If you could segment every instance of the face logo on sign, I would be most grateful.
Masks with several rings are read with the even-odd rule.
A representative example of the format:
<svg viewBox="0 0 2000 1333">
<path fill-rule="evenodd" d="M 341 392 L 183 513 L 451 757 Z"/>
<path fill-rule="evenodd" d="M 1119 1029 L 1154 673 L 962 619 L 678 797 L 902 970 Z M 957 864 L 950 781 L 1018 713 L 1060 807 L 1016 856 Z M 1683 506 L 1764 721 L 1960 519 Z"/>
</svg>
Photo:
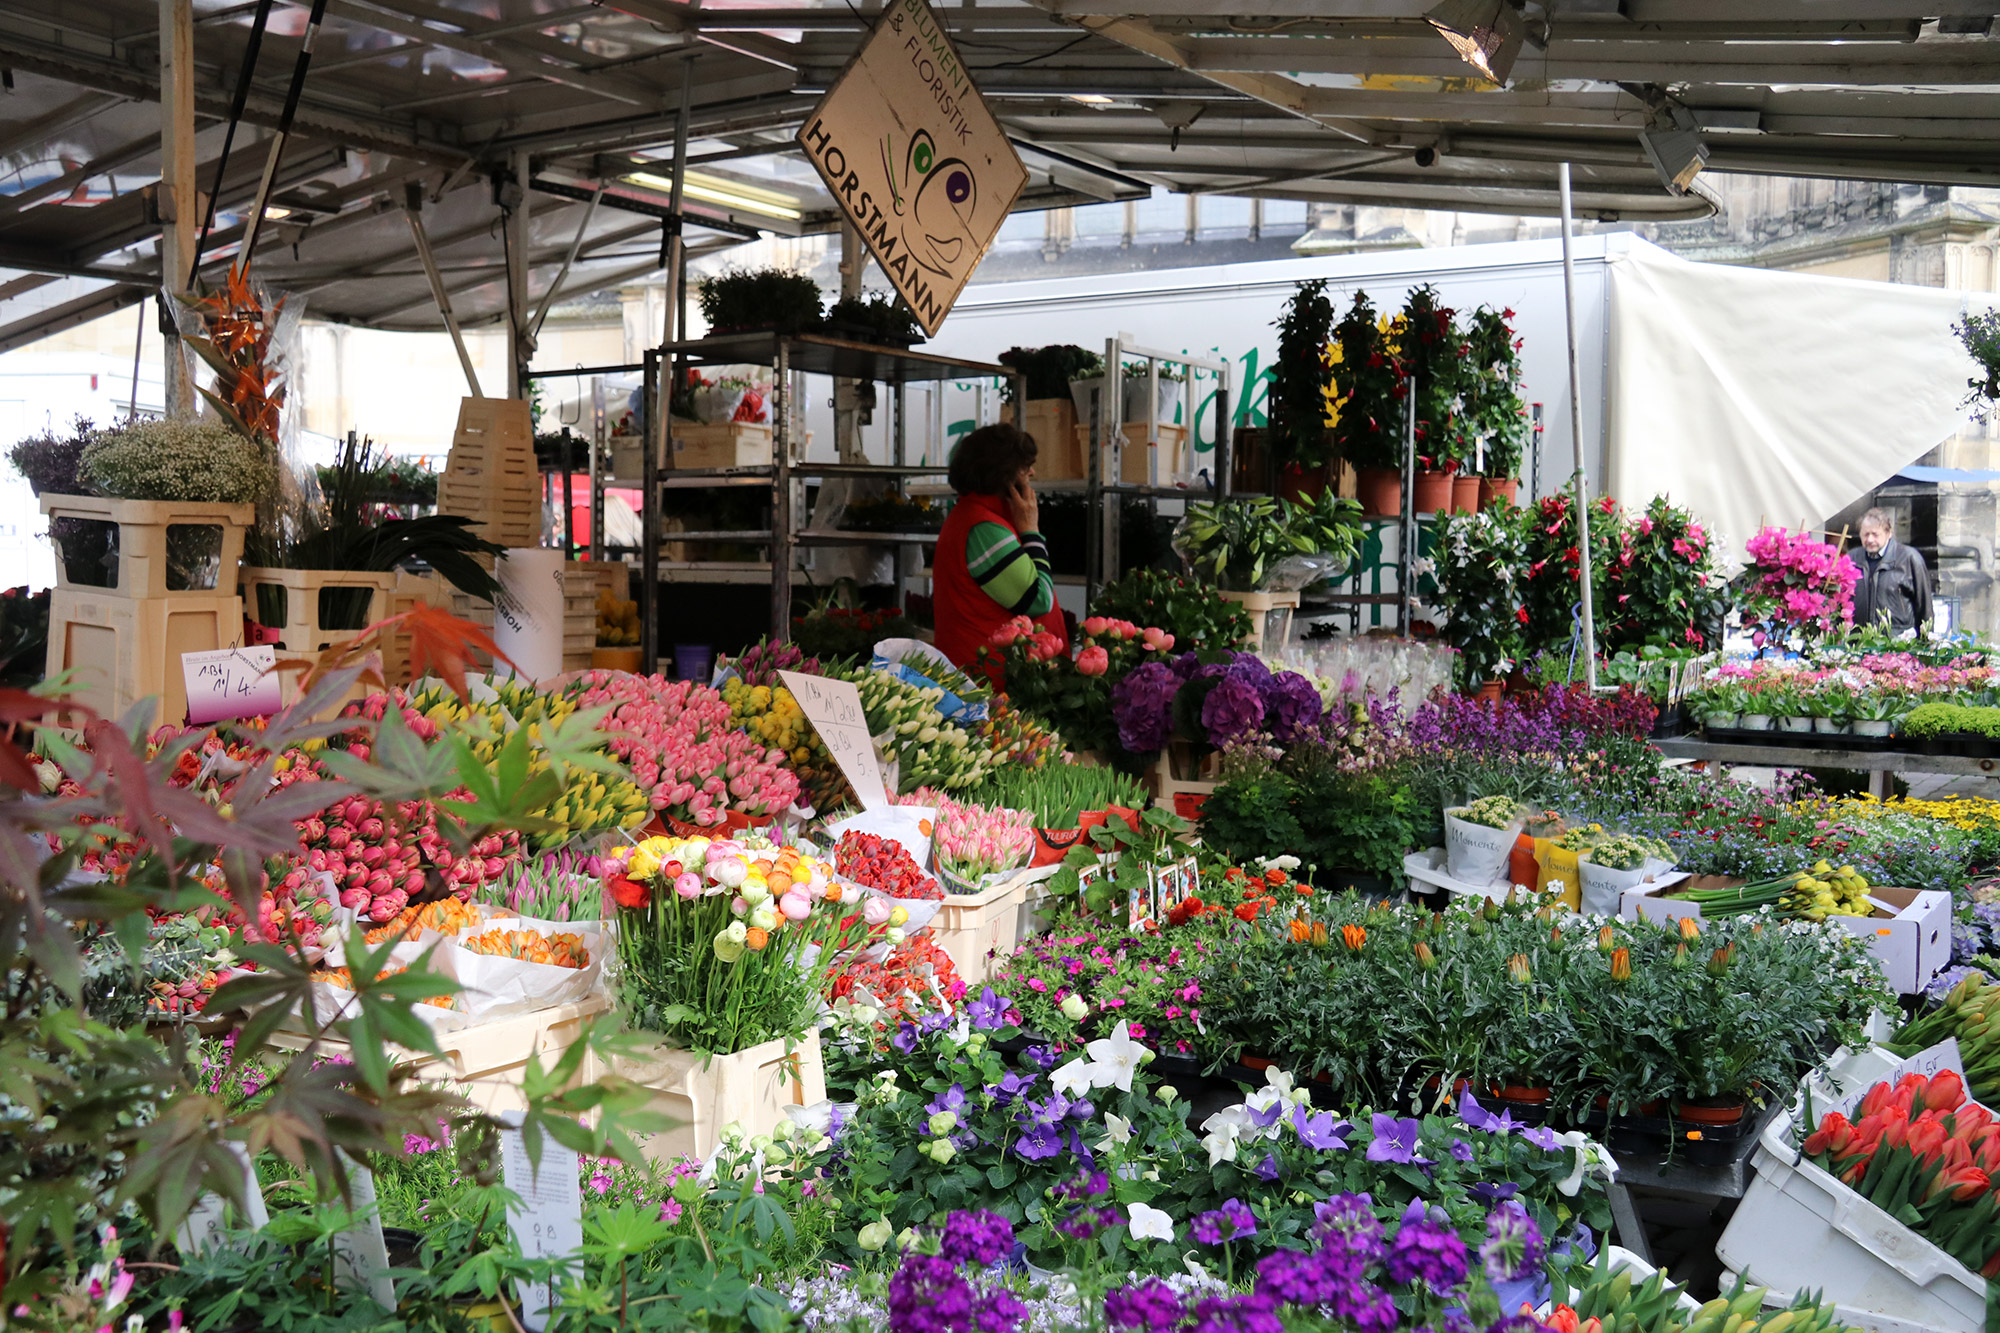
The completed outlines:
<svg viewBox="0 0 2000 1333">
<path fill-rule="evenodd" d="M 885 136 L 880 146 L 884 167 L 896 191 L 892 201 L 894 215 L 906 219 L 902 231 L 904 249 L 918 264 L 942 276 L 950 276 L 968 248 L 977 246 L 970 227 L 978 192 L 970 165 L 958 157 L 940 160 L 931 134 L 921 129 L 912 135 L 902 158 L 902 171 L 896 170 L 892 135 Z"/>
</svg>

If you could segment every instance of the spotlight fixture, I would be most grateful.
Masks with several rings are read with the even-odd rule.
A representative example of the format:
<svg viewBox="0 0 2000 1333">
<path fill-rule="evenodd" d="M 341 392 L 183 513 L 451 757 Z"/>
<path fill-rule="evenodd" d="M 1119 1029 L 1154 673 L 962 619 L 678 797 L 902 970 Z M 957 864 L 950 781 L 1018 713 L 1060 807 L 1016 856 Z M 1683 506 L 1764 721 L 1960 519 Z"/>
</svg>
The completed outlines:
<svg viewBox="0 0 2000 1333">
<path fill-rule="evenodd" d="M 266 205 L 263 215 L 266 221 L 280 221 L 291 216 L 291 210 L 285 207 L 273 205 Z"/>
<path fill-rule="evenodd" d="M 1491 82 L 1505 86 L 1528 29 L 1519 5 L 1511 0 L 1443 0 L 1426 12 L 1425 18 L 1465 62 Z"/>
<path fill-rule="evenodd" d="M 1684 195 L 1704 168 L 1710 154 L 1692 114 L 1678 103 L 1666 102 L 1657 107 L 1648 128 L 1640 133 L 1642 149 L 1665 187 L 1673 194 Z"/>
<path fill-rule="evenodd" d="M 1079 94 L 1069 94 L 1069 99 L 1083 105 L 1095 107 L 1106 107 L 1114 104 L 1114 99 L 1108 96 L 1097 94 Z"/>
</svg>

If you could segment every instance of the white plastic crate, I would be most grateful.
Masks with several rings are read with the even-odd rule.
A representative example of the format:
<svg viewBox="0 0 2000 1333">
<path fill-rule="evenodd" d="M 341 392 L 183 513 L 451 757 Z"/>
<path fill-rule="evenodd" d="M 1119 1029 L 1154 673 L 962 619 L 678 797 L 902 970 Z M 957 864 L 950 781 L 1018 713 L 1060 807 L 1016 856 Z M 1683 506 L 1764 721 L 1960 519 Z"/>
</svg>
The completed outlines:
<svg viewBox="0 0 2000 1333">
<path fill-rule="evenodd" d="M 1797 1152 L 1791 1143 L 1792 1115 L 1783 1111 L 1766 1126 L 1753 1157 L 1754 1177 L 1715 1250 L 1725 1268 L 1777 1293 L 1813 1290 L 1835 1304 L 1847 1321 L 1880 1333 L 1980 1333 L 1984 1329 L 1988 1283 Z"/>
<path fill-rule="evenodd" d="M 1640 1287 L 1657 1271 L 1655 1266 L 1642 1259 L 1634 1252 L 1615 1245 L 1607 1246 L 1606 1267 L 1613 1276 L 1621 1271 L 1631 1270 L 1634 1290 Z M 1683 1285 L 1675 1284 L 1680 1287 L 1675 1303 L 1676 1309 L 1684 1313 L 1694 1313 L 1700 1309 L 1702 1303 L 1689 1295 Z M 1554 1301 L 1543 1303 L 1537 1313 L 1539 1317 L 1545 1317 L 1553 1310 Z M 1670 1275 L 1666 1281 L 1673 1282 Z"/>
<path fill-rule="evenodd" d="M 981 986 L 993 970 L 993 955 L 1005 956 L 1011 953 L 1021 940 L 1023 908 L 1033 884 L 1045 877 L 1034 871 L 1022 871 L 978 895 L 947 894 L 927 927 L 936 943 L 950 956 L 959 977 L 971 989 Z"/>
</svg>

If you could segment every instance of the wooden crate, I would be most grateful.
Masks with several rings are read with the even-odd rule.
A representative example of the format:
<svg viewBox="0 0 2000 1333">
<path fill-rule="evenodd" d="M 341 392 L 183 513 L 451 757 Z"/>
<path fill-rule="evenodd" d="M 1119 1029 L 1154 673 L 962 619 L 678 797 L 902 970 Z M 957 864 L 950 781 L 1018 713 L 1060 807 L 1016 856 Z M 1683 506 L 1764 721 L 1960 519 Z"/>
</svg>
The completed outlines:
<svg viewBox="0 0 2000 1333">
<path fill-rule="evenodd" d="M 98 596 L 134 598 L 207 598 L 232 593 L 246 533 L 255 518 L 254 505 L 126 500 L 103 497 L 44 494 L 40 499 L 41 512 L 50 518 L 58 549 L 57 587 Z M 170 529 L 189 527 L 219 530 L 215 559 L 204 566 L 198 587 L 170 588 Z M 73 545 L 66 560 L 60 530 L 65 520 L 116 525 L 115 546 L 107 548 L 107 561 L 115 561 L 115 567 L 84 569 Z M 109 577 L 110 584 L 91 581 Z"/>
<path fill-rule="evenodd" d="M 50 679 L 64 672 L 74 672 L 70 697 L 114 720 L 139 699 L 155 696 L 160 700 L 153 723 L 178 723 L 186 717 L 187 707 L 181 653 L 212 651 L 242 642 L 242 600 L 234 593 L 177 593 L 159 597 L 125 597 L 107 590 L 57 588 L 52 596 L 45 672 Z"/>
<path fill-rule="evenodd" d="M 1030 399 L 1026 404 L 1025 422 L 1021 426 L 1036 442 L 1039 451 L 1035 467 L 1037 478 L 1043 480 L 1082 480 L 1084 454 L 1077 438 L 1077 423 L 1074 405 L 1068 397 L 1059 399 Z"/>
<path fill-rule="evenodd" d="M 435 573 L 419 575 L 398 571 L 388 602 L 388 615 L 400 615 L 421 605 L 448 608 L 447 584 Z M 399 630 L 387 636 L 384 645 L 384 678 L 391 685 L 408 684 L 413 677 L 410 645 L 412 636 Z"/>
<path fill-rule="evenodd" d="M 311 654 L 357 636 L 361 627 L 387 618 L 399 576 L 394 572 L 326 571 L 246 566 L 242 568 L 240 585 L 247 619 L 277 632 L 280 650 L 292 654 Z M 361 626 L 329 630 L 323 626 L 321 592 L 331 589 L 366 589 L 370 593 Z M 266 602 L 280 603 L 269 620 L 265 618 Z M 267 597 L 259 593 L 259 588 L 274 588 L 281 596 Z"/>
<path fill-rule="evenodd" d="M 666 467 L 681 470 L 769 466 L 773 461 L 773 428 L 770 424 L 739 422 L 708 424 L 671 420 L 669 424 L 670 446 Z"/>
<path fill-rule="evenodd" d="M 1145 423 L 1128 423 L 1122 428 L 1121 481 L 1130 484 L 1172 485 L 1189 464 L 1186 426 L 1164 424 L 1157 426 L 1158 471 L 1156 483 L 1149 476 L 1149 447 Z M 1090 427 L 1078 424 L 1075 428 L 1075 447 L 1079 458 L 1086 458 L 1090 442 Z M 1106 478 L 1110 479 L 1107 458 Z"/>
<path fill-rule="evenodd" d="M 609 1071 L 652 1091 L 647 1109 L 664 1113 L 673 1124 L 667 1131 L 638 1139 L 648 1161 L 670 1163 L 684 1157 L 703 1158 L 715 1152 L 722 1128 L 736 1123 L 749 1135 L 766 1134 L 786 1115 L 786 1105 L 808 1106 L 825 1099 L 825 1072 L 820 1039 L 816 1031 L 789 1052 L 782 1038 L 733 1053 L 706 1057 L 661 1042 L 629 1048 L 606 1060 L 593 1053 L 584 1059 L 583 1078 L 593 1081 Z"/>
<path fill-rule="evenodd" d="M 1249 651 L 1274 651 L 1287 641 L 1295 611 L 1302 600 L 1299 592 L 1239 592 L 1228 590 L 1217 590 L 1222 599 L 1240 604 L 1251 619 L 1251 632 L 1244 645 Z"/>
<path fill-rule="evenodd" d="M 474 518 L 481 535 L 506 547 L 538 545 L 542 535 L 540 482 L 534 458 L 532 420 L 527 402 L 514 399 L 463 398 L 447 467 L 439 479 L 439 512 Z"/>
</svg>

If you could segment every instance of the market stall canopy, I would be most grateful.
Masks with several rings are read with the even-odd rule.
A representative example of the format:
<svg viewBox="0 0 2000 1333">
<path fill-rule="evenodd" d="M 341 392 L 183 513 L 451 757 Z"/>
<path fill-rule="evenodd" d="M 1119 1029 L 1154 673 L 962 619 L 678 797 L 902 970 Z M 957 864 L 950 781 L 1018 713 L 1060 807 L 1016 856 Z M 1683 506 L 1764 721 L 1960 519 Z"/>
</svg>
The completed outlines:
<svg viewBox="0 0 2000 1333">
<path fill-rule="evenodd" d="M 1609 263 L 1610 314 L 1607 474 L 1600 489 L 1634 502 L 1665 493 L 1712 524 L 1715 548 L 1726 568 L 1740 568 L 1743 542 L 1765 524 L 1813 525 L 1883 484 L 1953 434 L 1967 414 L 1962 402 L 1978 368 L 1952 329 L 1963 313 L 1991 308 L 1996 298 L 1929 288 L 1689 262 L 1634 237 Z"/>
<path fill-rule="evenodd" d="M 1433 0 L 995 0 L 939 10 L 1030 174 L 1016 210 L 1136 198 L 1161 190 L 1529 214 L 1555 211 L 1554 163 L 1575 164 L 1578 212 L 1591 219 L 1661 220 L 1705 215 L 1699 170 L 1976 185 L 2000 181 L 2000 46 L 1985 11 L 1949 0 L 1497 0 L 1440 6 Z M 742 0 L 329 0 L 271 220 L 260 236 L 259 272 L 277 286 L 304 291 L 318 316 L 396 330 L 440 326 L 402 209 L 407 188 L 418 187 L 451 300 L 468 323 L 501 319 L 506 299 L 496 177 L 529 156 L 531 300 L 539 304 L 577 245 L 561 293 L 579 295 L 656 271 L 681 80 L 692 79 L 687 232 L 695 253 L 749 236 L 830 230 L 839 215 L 793 143 L 799 121 L 840 72 L 879 9 L 876 0 L 771 5 Z M 159 0 L 0 0 L 0 351 L 130 303 L 158 287 Z M 232 255 L 310 9 L 300 0 L 277 0 L 221 199 L 217 265 Z M 194 0 L 199 186 L 208 191 L 257 3 Z M 1446 10 L 1493 10 L 1505 32 L 1482 78 L 1448 41 Z"/>
</svg>

